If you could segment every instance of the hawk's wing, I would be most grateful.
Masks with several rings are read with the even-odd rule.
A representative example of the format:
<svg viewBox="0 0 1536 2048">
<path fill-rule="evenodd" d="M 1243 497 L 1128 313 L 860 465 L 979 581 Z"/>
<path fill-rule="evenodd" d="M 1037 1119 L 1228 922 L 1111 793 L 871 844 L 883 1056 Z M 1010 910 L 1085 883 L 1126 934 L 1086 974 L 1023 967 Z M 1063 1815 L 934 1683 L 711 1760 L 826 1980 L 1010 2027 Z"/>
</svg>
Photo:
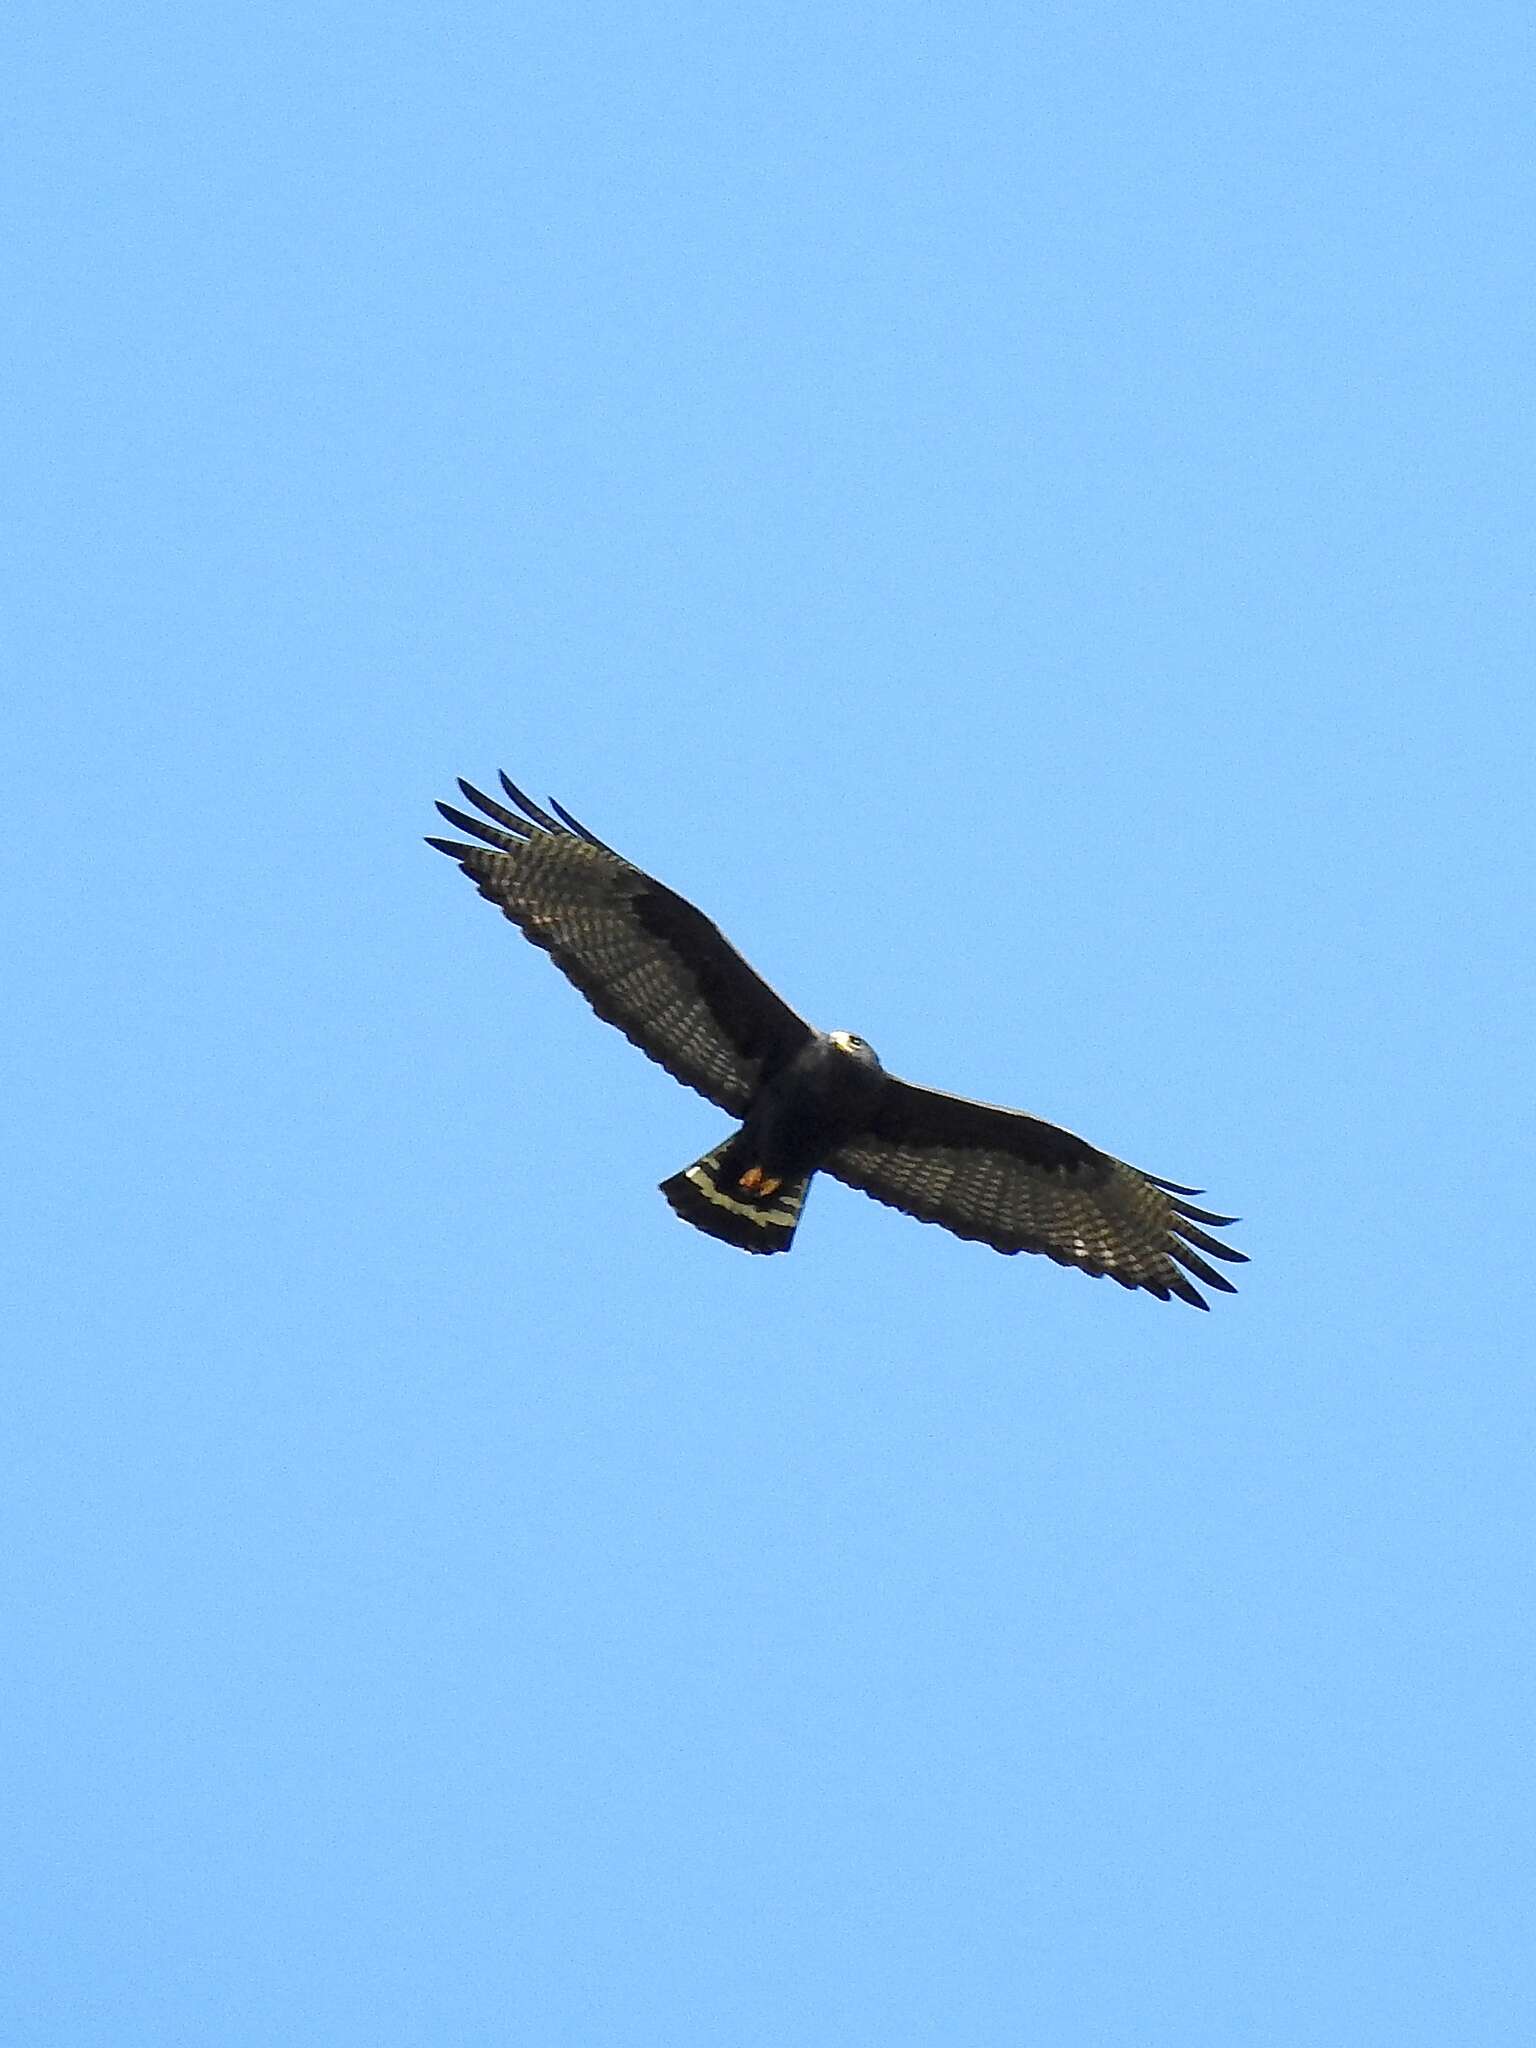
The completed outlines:
<svg viewBox="0 0 1536 2048">
<path fill-rule="evenodd" d="M 1186 1274 L 1228 1293 L 1233 1287 L 1201 1254 L 1239 1263 L 1246 1256 L 1224 1246 L 1199 1225 L 1222 1226 L 1234 1221 L 1194 1207 L 1183 1197 L 1198 1192 L 1156 1179 L 1099 1151 L 1072 1134 L 1021 1113 L 917 1087 L 892 1077 L 868 1128 L 834 1152 L 825 1167 L 833 1176 L 891 1206 L 1008 1254 L 1028 1250 L 1167 1299 L 1171 1293 L 1200 1308 L 1208 1306 Z"/>
<path fill-rule="evenodd" d="M 503 788 L 522 816 L 461 780 L 460 789 L 492 824 L 440 803 L 438 808 L 451 824 L 485 843 L 473 846 L 434 837 L 427 842 L 456 860 L 485 896 L 552 958 L 599 1014 L 678 1079 L 729 1112 L 742 1115 L 764 1072 L 772 1072 L 808 1039 L 811 1028 L 777 996 L 698 909 L 609 849 L 557 804 L 551 817 L 502 776 Z"/>
</svg>

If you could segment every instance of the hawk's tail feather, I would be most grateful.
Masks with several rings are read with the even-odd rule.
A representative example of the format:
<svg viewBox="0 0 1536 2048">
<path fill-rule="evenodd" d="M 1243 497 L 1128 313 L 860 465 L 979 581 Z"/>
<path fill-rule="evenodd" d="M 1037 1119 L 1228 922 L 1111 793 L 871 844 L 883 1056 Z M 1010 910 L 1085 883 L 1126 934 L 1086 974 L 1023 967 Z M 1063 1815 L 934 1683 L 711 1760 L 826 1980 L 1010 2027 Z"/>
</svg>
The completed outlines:
<svg viewBox="0 0 1536 2048">
<path fill-rule="evenodd" d="M 677 1215 L 706 1234 L 751 1253 L 768 1254 L 788 1251 L 800 1218 L 811 1176 L 806 1174 L 779 1182 L 767 1181 L 757 1188 L 742 1184 L 744 1175 L 749 1183 L 755 1170 L 747 1153 L 740 1147 L 738 1133 L 659 1185 Z"/>
</svg>

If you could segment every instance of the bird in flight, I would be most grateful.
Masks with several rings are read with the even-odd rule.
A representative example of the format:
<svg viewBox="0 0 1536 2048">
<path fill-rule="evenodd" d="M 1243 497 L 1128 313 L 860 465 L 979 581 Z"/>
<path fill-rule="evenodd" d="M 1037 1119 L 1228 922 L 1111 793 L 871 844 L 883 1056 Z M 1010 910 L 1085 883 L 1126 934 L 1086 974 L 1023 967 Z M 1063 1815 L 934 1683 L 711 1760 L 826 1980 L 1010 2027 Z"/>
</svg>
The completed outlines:
<svg viewBox="0 0 1536 2048">
<path fill-rule="evenodd" d="M 1208 1307 L 1194 1280 L 1224 1293 L 1236 1291 L 1211 1261 L 1242 1262 L 1246 1257 L 1210 1234 L 1236 1220 L 1192 1206 L 1193 1190 L 1148 1174 L 1033 1116 L 914 1085 L 886 1072 L 873 1050 L 856 1034 L 817 1031 L 774 992 L 699 909 L 609 848 L 559 804 L 540 808 L 502 774 L 507 805 L 461 780 L 459 786 L 480 817 L 439 802 L 445 820 L 479 844 L 429 837 L 535 945 L 545 950 L 601 1017 L 675 1077 L 739 1121 L 739 1129 L 660 1186 L 675 1213 L 700 1230 L 746 1252 L 788 1251 L 814 1174 L 821 1171 L 907 1214 L 1004 1253 L 1031 1252 L 1158 1297 Z"/>
</svg>

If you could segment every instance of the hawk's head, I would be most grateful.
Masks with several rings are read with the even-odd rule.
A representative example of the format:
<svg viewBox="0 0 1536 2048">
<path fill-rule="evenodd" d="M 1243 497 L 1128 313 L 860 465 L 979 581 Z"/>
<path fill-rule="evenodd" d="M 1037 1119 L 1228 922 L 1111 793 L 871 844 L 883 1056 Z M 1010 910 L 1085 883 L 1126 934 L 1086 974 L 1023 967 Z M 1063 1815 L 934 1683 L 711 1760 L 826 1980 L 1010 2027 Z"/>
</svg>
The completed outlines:
<svg viewBox="0 0 1536 2048">
<path fill-rule="evenodd" d="M 881 1071 L 881 1064 L 873 1049 L 861 1037 L 845 1031 L 837 1031 L 829 1034 L 829 1042 L 837 1050 L 855 1060 L 860 1064 L 875 1071 Z"/>
</svg>

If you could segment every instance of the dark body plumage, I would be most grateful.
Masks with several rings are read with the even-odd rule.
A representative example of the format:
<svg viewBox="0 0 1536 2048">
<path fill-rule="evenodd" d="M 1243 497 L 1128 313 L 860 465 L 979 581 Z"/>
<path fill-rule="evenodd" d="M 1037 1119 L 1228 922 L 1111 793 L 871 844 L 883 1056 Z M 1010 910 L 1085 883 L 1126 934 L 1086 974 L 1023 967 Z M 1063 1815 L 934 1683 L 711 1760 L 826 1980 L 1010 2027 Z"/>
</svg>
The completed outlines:
<svg viewBox="0 0 1536 2048">
<path fill-rule="evenodd" d="M 1192 1206 L 1194 1191 L 1140 1172 L 1059 1128 L 1019 1112 L 924 1089 L 886 1074 L 871 1049 L 849 1033 L 819 1033 L 782 1001 L 693 905 L 613 852 L 559 805 L 543 810 L 502 776 L 513 809 L 461 781 L 480 818 L 439 803 L 444 818 L 480 844 L 431 838 L 533 942 L 546 950 L 599 1013 L 672 1074 L 741 1121 L 739 1131 L 661 1186 L 674 1210 L 703 1231 L 752 1252 L 782 1252 L 791 1243 L 811 1177 L 819 1169 L 907 1213 L 1007 1253 L 1031 1251 L 1153 1294 L 1207 1307 L 1190 1276 L 1222 1292 L 1233 1288 L 1209 1259 L 1237 1262 L 1245 1257 L 1209 1234 L 1234 1220 Z"/>
</svg>

